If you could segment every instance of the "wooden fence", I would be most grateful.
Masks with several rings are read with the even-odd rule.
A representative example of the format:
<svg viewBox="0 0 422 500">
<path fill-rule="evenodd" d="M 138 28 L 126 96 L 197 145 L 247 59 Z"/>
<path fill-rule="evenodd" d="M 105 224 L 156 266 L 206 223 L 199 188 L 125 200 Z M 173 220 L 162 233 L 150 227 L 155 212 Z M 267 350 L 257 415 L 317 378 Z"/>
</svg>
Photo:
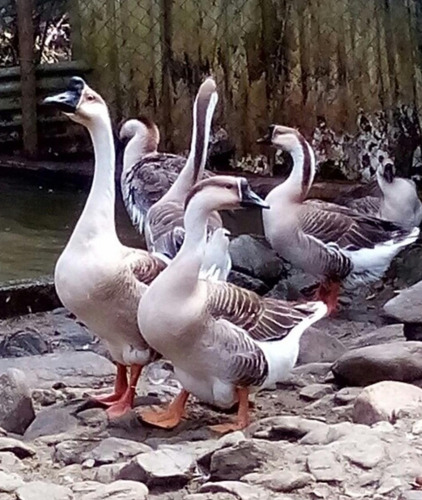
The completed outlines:
<svg viewBox="0 0 422 500">
<path fill-rule="evenodd" d="M 115 117 L 119 118 L 147 113 L 159 122 L 166 148 L 181 150 L 188 145 L 191 120 L 190 111 L 195 92 L 203 76 L 211 72 L 218 79 L 220 99 L 216 121 L 224 126 L 235 141 L 241 154 L 255 150 L 254 140 L 269 122 L 277 122 L 298 126 L 308 134 L 314 131 L 319 117 L 324 117 L 329 128 L 336 132 L 355 134 L 359 110 L 370 115 L 385 109 L 392 124 L 395 110 L 404 104 L 422 110 L 422 3 L 418 0 L 126 0 L 78 0 L 78 8 L 73 21 L 80 36 L 75 45 L 77 56 L 84 58 L 93 70 L 92 81 L 109 102 Z"/>
</svg>

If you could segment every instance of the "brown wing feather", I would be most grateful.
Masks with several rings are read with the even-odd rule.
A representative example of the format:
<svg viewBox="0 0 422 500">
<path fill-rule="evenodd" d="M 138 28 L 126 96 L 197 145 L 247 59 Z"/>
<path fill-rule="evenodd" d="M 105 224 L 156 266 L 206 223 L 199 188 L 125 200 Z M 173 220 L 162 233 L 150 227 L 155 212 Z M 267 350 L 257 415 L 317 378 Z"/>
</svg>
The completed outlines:
<svg viewBox="0 0 422 500">
<path fill-rule="evenodd" d="M 133 260 L 131 265 L 131 269 L 133 273 L 137 280 L 147 285 L 151 284 L 152 281 L 165 269 L 166 265 L 163 261 L 151 255 L 147 252 L 141 250 L 137 252 L 137 258 Z"/>
<path fill-rule="evenodd" d="M 307 317 L 315 313 L 314 303 L 302 303 L 288 302 L 271 298 L 263 298 L 251 291 L 246 290 L 230 283 L 220 282 L 207 282 L 208 296 L 207 308 L 209 313 L 216 319 L 223 318 L 235 325 L 247 331 L 250 337 L 258 341 L 264 341 L 279 340 L 286 336 L 292 329 Z"/>
</svg>

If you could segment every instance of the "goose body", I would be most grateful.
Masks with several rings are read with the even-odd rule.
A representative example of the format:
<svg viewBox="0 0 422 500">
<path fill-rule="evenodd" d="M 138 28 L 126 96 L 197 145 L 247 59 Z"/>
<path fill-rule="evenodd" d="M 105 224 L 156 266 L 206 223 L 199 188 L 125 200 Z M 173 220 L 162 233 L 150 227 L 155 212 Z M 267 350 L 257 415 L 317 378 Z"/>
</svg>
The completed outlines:
<svg viewBox="0 0 422 500">
<path fill-rule="evenodd" d="M 326 300 L 331 310 L 335 307 L 340 283 L 350 286 L 372 282 L 383 276 L 394 256 L 403 248 L 416 240 L 420 231 L 416 228 L 407 229 L 391 222 L 360 214 L 346 207 L 317 200 L 304 201 L 312 183 L 315 170 L 315 161 L 312 148 L 298 131 L 284 126 L 271 126 L 267 137 L 263 140 L 289 152 L 293 159 L 293 169 L 288 179 L 270 192 L 265 200 L 271 208 L 263 212 L 263 222 L 266 238 L 278 254 L 296 266 L 317 277 L 322 281 L 319 298 Z"/>
<path fill-rule="evenodd" d="M 239 208 L 247 203 L 263 206 L 262 200 L 250 190 L 246 179 L 218 176 L 198 183 L 188 197 L 185 218 L 185 239 L 179 252 L 163 273 L 155 280 L 141 300 L 138 311 L 138 321 L 148 343 L 173 362 L 176 374 L 184 388 L 184 393 L 163 415 L 141 415 L 148 421 L 164 427 L 176 425 L 182 414 L 174 415 L 176 409 L 180 410 L 190 393 L 209 403 L 226 408 L 239 401 L 239 421 L 233 428 L 241 428 L 248 424 L 247 409 L 247 395 L 249 391 L 272 386 L 287 375 L 297 360 L 300 337 L 304 330 L 326 314 L 327 308 L 323 302 L 294 303 L 262 298 L 253 293 L 223 282 L 212 282 L 199 279 L 207 244 L 206 226 L 209 215 L 213 210 Z"/>
<path fill-rule="evenodd" d="M 115 230 L 115 217 L 114 146 L 110 120 L 106 103 L 81 79 L 76 77 L 71 79 L 68 90 L 61 94 L 47 98 L 45 102 L 63 111 L 75 121 L 85 126 L 90 133 L 94 145 L 95 161 L 95 171 L 92 187 L 82 214 L 72 234 L 55 267 L 55 284 L 58 295 L 65 306 L 96 335 L 107 342 L 111 355 L 118 365 L 118 373 L 114 394 L 98 400 L 110 404 L 109 415 L 116 416 L 122 414 L 132 406 L 137 379 L 142 367 L 156 355 L 142 336 L 136 320 L 136 313 L 139 301 L 149 284 L 165 266 L 163 262 L 142 250 L 129 248 L 121 244 Z M 130 384 L 127 383 L 126 366 L 131 366 Z"/>
<path fill-rule="evenodd" d="M 420 225 L 422 221 L 422 204 L 418 196 L 415 183 L 410 179 L 396 177 L 394 166 L 391 160 L 382 160 L 376 172 L 376 176 L 380 194 L 379 196 L 367 196 L 357 199 L 350 200 L 345 203 L 340 203 L 356 211 L 371 216 L 394 222 L 408 228 L 412 228 Z"/>
</svg>

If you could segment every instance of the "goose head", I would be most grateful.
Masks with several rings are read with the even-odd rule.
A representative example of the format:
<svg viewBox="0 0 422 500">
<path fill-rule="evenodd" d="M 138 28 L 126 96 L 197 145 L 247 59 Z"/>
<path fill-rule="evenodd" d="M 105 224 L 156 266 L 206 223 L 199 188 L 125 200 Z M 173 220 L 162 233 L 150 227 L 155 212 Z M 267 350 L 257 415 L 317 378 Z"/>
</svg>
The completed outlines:
<svg viewBox="0 0 422 500">
<path fill-rule="evenodd" d="M 66 91 L 44 99 L 43 103 L 47 105 L 53 106 L 61 111 L 74 121 L 83 125 L 89 128 L 90 124 L 97 118 L 100 117 L 108 119 L 108 111 L 106 103 L 100 95 L 88 86 L 82 78 L 78 77 L 72 77 L 69 82 L 68 87 Z"/>
<path fill-rule="evenodd" d="M 186 198 L 185 205 L 186 210 L 194 203 L 199 203 L 210 211 L 237 209 L 245 207 L 252 207 L 269 208 L 269 205 L 254 192 L 252 190 L 246 178 L 241 177 L 223 176 L 216 176 L 211 178 L 200 181 L 192 188 Z"/>
<path fill-rule="evenodd" d="M 134 118 L 126 120 L 121 126 L 119 132 L 119 139 L 122 143 L 126 143 L 136 136 L 143 142 L 147 142 L 150 150 L 156 150 L 160 141 L 160 135 L 158 127 L 153 121 L 146 117 L 140 117 L 137 119 Z"/>
<path fill-rule="evenodd" d="M 262 138 L 257 139 L 257 143 L 271 145 L 279 149 L 289 152 L 296 148 L 301 137 L 300 133 L 296 129 L 285 126 L 279 125 L 269 125 L 267 132 Z"/>
<path fill-rule="evenodd" d="M 377 177 L 382 179 L 384 181 L 389 184 L 393 183 L 396 174 L 396 170 L 394 164 L 391 159 L 387 157 L 380 156 L 379 161 L 380 163 L 377 169 Z"/>
</svg>

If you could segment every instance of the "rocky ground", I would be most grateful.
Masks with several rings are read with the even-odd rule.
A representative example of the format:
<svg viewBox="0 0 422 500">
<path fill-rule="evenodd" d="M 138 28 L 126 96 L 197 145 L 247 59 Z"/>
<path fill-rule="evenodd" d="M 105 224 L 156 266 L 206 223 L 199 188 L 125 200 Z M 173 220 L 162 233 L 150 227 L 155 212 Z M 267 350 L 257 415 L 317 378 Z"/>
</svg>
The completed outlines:
<svg viewBox="0 0 422 500">
<path fill-rule="evenodd" d="M 188 500 L 381 499 L 422 500 L 422 344 L 416 341 L 422 326 L 422 283 L 415 262 L 421 262 L 421 249 L 417 246 L 395 263 L 387 280 L 371 289 L 344 295 L 338 313 L 332 318 L 323 320 L 302 337 L 299 363 L 289 379 L 272 391 L 263 391 L 254 398 L 253 423 L 248 429 L 221 437 L 215 434 L 208 426 L 233 418 L 233 414 L 221 412 L 193 400 L 188 406 L 187 419 L 174 431 L 157 430 L 142 424 L 134 411 L 119 420 L 110 421 L 104 410 L 91 403 L 88 396 L 110 390 L 115 370 L 103 346 L 64 309 L 18 317 L 0 321 L 0 500 L 77 500 L 184 499 Z M 293 298 L 311 284 L 307 278 L 291 270 L 258 241 L 243 238 L 236 253 L 234 280 L 274 296 Z M 148 368 L 139 384 L 136 406 L 165 403 L 177 393 L 178 385 L 168 364 L 161 363 Z"/>
</svg>

